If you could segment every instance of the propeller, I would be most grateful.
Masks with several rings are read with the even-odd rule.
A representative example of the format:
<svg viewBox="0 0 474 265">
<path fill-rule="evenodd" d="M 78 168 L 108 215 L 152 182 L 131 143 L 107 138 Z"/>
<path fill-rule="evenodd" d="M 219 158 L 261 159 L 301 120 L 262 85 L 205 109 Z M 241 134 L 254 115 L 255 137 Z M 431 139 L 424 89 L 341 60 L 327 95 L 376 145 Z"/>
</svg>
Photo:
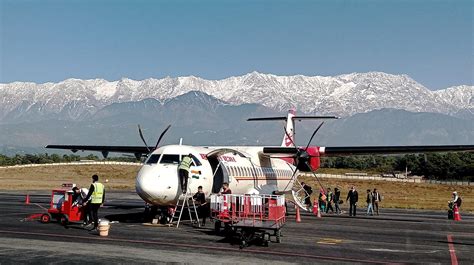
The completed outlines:
<svg viewBox="0 0 474 265">
<path fill-rule="evenodd" d="M 157 142 L 154 148 L 152 150 L 149 146 L 145 140 L 142 130 L 140 125 L 138 125 L 138 129 L 139 133 L 141 139 L 145 145 L 149 153 L 150 153 L 158 148 L 159 144 L 161 141 L 166 132 L 168 131 L 171 126 L 171 124 L 169 124 L 161 134 L 159 137 Z"/>
<path fill-rule="evenodd" d="M 284 128 L 285 133 L 290 140 L 294 147 L 296 152 L 294 156 L 290 157 L 295 159 L 295 164 L 296 166 L 294 171 L 290 180 L 285 188 L 285 190 L 287 189 L 289 184 L 292 182 L 295 177 L 297 172 L 300 167 L 301 163 L 305 163 L 304 164 L 307 168 L 311 169 L 311 167 L 309 163 L 309 158 L 312 157 L 308 154 L 307 150 L 309 147 L 313 139 L 316 134 L 320 129 L 324 123 L 325 122 L 321 122 L 320 124 L 315 130 L 309 140 L 307 144 L 305 149 L 298 149 L 290 136 L 286 130 L 286 128 Z M 319 183 L 319 178 L 318 181 Z M 321 183 L 320 184 L 322 187 Z"/>
</svg>

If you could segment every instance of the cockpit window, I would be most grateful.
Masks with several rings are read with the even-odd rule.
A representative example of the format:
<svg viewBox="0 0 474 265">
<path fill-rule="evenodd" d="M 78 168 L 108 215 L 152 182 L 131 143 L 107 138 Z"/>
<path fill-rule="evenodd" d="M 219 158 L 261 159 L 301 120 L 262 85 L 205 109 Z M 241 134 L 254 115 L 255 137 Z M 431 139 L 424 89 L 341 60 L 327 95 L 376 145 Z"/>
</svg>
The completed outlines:
<svg viewBox="0 0 474 265">
<path fill-rule="evenodd" d="M 160 157 L 160 154 L 154 154 L 152 155 L 147 159 L 146 164 L 156 164 L 158 161 Z"/>
<path fill-rule="evenodd" d="M 193 154 L 191 157 L 193 161 L 196 166 L 201 166 L 202 165 L 198 158 L 196 158 Z"/>
<path fill-rule="evenodd" d="M 179 164 L 180 160 L 179 159 L 179 155 L 175 154 L 163 154 L 161 160 L 160 159 L 160 164 Z"/>
</svg>

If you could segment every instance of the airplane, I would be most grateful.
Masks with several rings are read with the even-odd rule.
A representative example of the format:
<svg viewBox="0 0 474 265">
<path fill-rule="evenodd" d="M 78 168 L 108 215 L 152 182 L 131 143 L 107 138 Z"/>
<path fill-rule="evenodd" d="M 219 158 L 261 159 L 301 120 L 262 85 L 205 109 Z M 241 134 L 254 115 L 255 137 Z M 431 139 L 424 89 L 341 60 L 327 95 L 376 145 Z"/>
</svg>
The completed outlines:
<svg viewBox="0 0 474 265">
<path fill-rule="evenodd" d="M 147 158 L 136 176 L 136 192 L 146 203 L 160 208 L 162 213 L 169 213 L 177 204 L 182 194 L 178 173 L 178 167 L 182 157 L 190 154 L 193 161 L 189 174 L 188 191 L 197 191 L 197 186 L 202 186 L 206 196 L 210 194 L 219 192 L 223 183 L 227 182 L 233 193 L 238 194 L 291 194 L 293 202 L 304 210 L 309 210 L 304 201 L 307 196 L 297 178 L 298 172 L 312 172 L 317 179 L 315 172 L 320 166 L 320 156 L 337 156 L 379 154 L 389 154 L 474 151 L 474 145 L 406 146 L 367 146 L 329 147 L 311 146 L 311 141 L 324 122 L 320 123 L 313 133 L 306 146 L 295 146 L 295 121 L 300 121 L 312 119 L 337 119 L 337 116 L 297 116 L 295 109 L 289 109 L 287 116 L 274 117 L 251 118 L 247 121 L 286 121 L 286 126 L 282 128 L 284 133 L 282 142 L 280 146 L 207 146 L 173 145 L 158 146 L 171 124 L 162 132 L 154 148 L 148 146 L 138 125 L 138 132 L 145 146 L 99 146 L 77 145 L 47 145 L 46 148 L 59 149 L 68 149 L 74 152 L 81 151 L 101 151 L 105 158 L 109 152 L 132 153 L 139 160 L 145 153 Z M 166 214 L 162 214 L 162 218 L 168 218 Z"/>
</svg>

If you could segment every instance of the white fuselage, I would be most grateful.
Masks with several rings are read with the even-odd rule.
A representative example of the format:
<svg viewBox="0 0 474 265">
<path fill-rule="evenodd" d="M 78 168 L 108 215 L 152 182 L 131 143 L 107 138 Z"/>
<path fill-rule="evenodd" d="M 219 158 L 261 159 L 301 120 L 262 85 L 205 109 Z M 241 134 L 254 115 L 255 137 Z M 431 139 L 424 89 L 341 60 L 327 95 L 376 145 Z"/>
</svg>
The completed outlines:
<svg viewBox="0 0 474 265">
<path fill-rule="evenodd" d="M 279 158 L 270 158 L 262 153 L 263 147 L 240 146 L 236 147 L 201 147 L 181 145 L 168 145 L 155 150 L 149 157 L 139 172 L 136 179 L 136 191 L 139 196 L 148 203 L 158 206 L 174 206 L 182 193 L 178 173 L 178 166 L 182 156 L 192 153 L 194 162 L 189 171 L 188 192 L 195 193 L 200 185 L 207 196 L 212 193 L 217 193 L 220 189 L 223 182 L 227 182 L 233 193 L 240 194 L 271 194 L 275 191 L 286 191 L 292 188 L 293 184 L 292 176 L 295 166 Z"/>
</svg>

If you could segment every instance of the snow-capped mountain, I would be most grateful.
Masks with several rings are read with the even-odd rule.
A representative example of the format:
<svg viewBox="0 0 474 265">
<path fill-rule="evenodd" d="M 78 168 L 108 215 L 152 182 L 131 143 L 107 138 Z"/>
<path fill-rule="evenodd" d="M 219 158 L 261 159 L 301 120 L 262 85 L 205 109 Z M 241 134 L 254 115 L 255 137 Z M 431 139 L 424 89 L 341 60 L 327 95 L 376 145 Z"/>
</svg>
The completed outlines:
<svg viewBox="0 0 474 265">
<path fill-rule="evenodd" d="M 245 75 L 218 80 L 206 80 L 195 76 L 155 79 L 151 78 L 140 81 L 125 78 L 112 82 L 102 79 L 81 80 L 77 79 L 70 79 L 57 83 L 49 83 L 39 84 L 27 82 L 17 82 L 6 84 L 0 84 L 0 121 L 13 121 L 17 119 L 35 120 L 52 117 L 61 119 L 78 120 L 88 117 L 104 107 L 112 104 L 153 98 L 162 103 L 191 91 L 200 91 L 233 105 L 248 103 L 257 103 L 279 111 L 285 111 L 291 107 L 296 107 L 298 111 L 307 113 L 332 114 L 347 116 L 384 108 L 401 109 L 414 112 L 431 112 L 448 114 L 465 113 L 474 113 L 474 86 L 458 86 L 432 92 L 406 75 L 393 75 L 380 72 L 356 73 L 334 76 L 279 76 L 253 72 Z"/>
</svg>

